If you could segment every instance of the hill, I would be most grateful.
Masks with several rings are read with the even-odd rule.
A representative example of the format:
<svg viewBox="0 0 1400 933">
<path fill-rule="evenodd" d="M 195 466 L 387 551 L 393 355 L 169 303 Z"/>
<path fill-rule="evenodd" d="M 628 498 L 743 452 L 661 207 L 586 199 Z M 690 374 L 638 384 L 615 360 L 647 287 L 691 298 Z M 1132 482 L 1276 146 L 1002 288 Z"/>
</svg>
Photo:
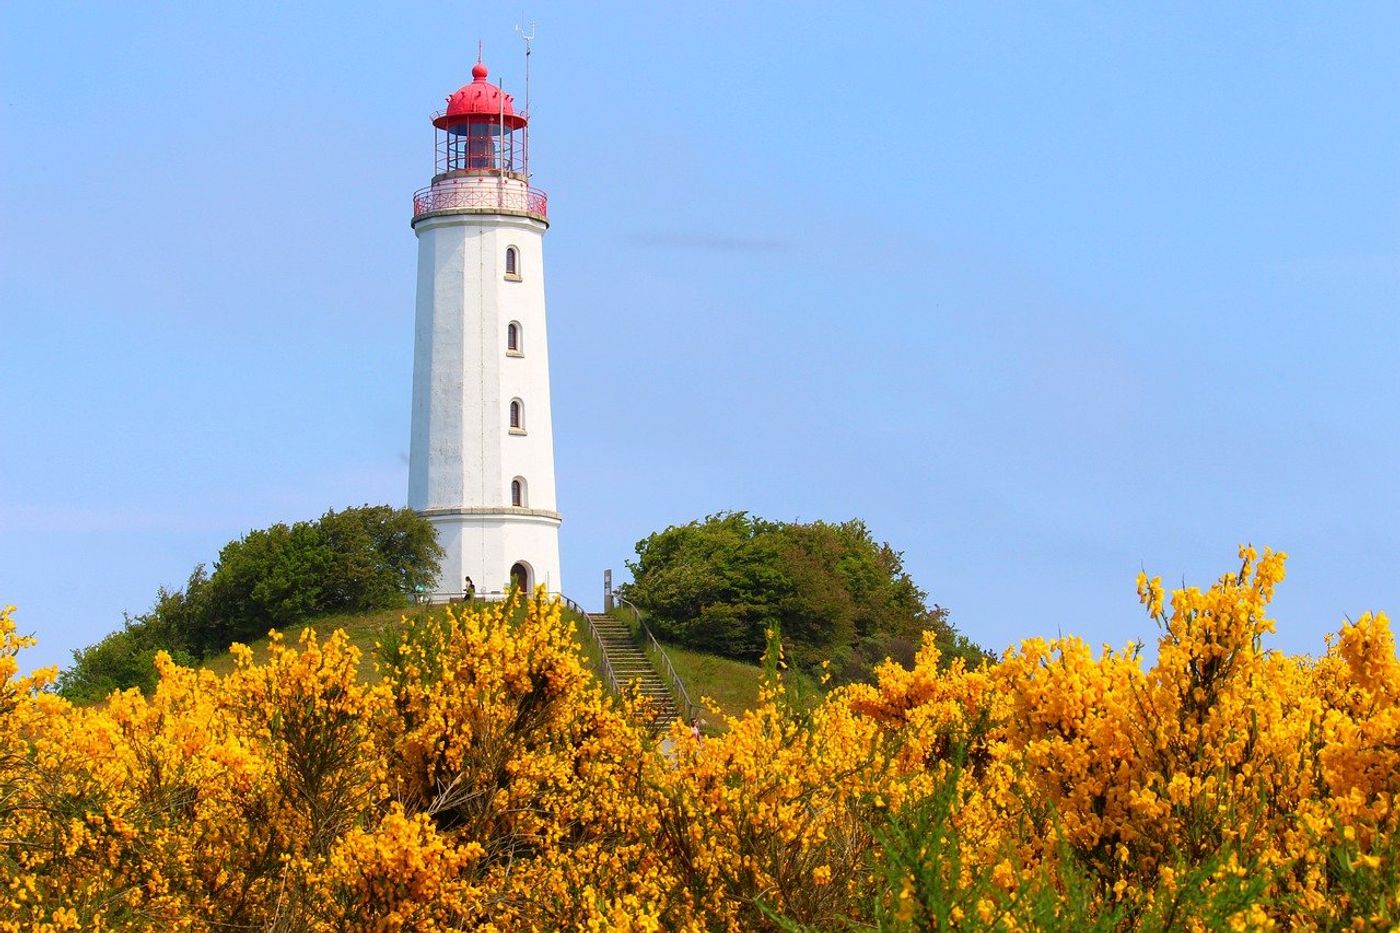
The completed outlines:
<svg viewBox="0 0 1400 933">
<path fill-rule="evenodd" d="M 756 705 L 762 672 L 761 666 L 668 644 L 666 650 L 677 672 L 694 698 L 709 697 L 725 716 L 737 716 Z M 404 618 L 440 618 L 447 606 L 434 606 L 329 615 L 306 623 L 289 626 L 279 630 L 285 642 L 295 642 L 307 627 L 324 636 L 343 629 L 362 653 L 358 675 L 362 682 L 376 682 L 378 677 L 375 667 L 375 647 L 386 626 L 397 624 Z M 594 672 L 600 668 L 598 648 L 589 637 L 587 625 L 578 613 L 565 607 L 564 616 L 573 623 L 576 644 Z M 232 655 L 226 651 L 203 658 L 193 666 L 223 675 L 233 671 L 235 663 Z M 706 711 L 700 714 L 702 727 L 709 732 L 722 730 L 722 717 Z M 255 662 L 266 660 L 269 639 L 264 637 L 249 643 Z M 652 653 L 654 665 L 660 662 Z"/>
<path fill-rule="evenodd" d="M 283 629 L 340 614 L 402 609 L 410 605 L 414 593 L 438 576 L 441 551 L 431 524 L 411 510 L 369 505 L 324 513 L 319 520 L 277 524 L 250 532 L 222 547 L 211 574 L 199 563 L 181 590 L 159 589 L 152 609 L 135 617 L 124 613 L 123 626 L 94 644 L 74 652 L 73 662 L 58 675 L 57 692 L 78 703 L 92 703 L 133 685 L 149 692 L 157 680 L 154 658 L 163 650 L 186 666 L 223 652 L 232 643 L 256 640 L 273 628 Z"/>
<path fill-rule="evenodd" d="M 636 543 L 637 560 L 626 562 L 634 580 L 619 587 L 620 594 L 646 614 L 658 639 L 745 662 L 761 658 L 772 632 L 779 632 L 791 668 L 836 684 L 873 681 L 875 667 L 891 656 L 908 667 L 926 636 L 932 636 L 946 664 L 956 657 L 975 667 L 991 657 L 952 625 L 947 609 L 930 600 L 905 569 L 901 552 L 876 539 L 863 521 L 772 521 L 741 512 L 723 512 L 657 532 Z"/>
</svg>

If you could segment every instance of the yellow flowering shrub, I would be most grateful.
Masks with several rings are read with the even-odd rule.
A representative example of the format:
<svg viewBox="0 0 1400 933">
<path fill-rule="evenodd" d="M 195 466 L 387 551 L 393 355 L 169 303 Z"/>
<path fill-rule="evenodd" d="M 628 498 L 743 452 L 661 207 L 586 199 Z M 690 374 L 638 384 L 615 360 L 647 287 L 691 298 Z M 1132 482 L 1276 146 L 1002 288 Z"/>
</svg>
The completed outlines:
<svg viewBox="0 0 1400 933">
<path fill-rule="evenodd" d="M 944 664 L 930 641 L 908 669 L 887 662 L 872 683 L 846 686 L 813 703 L 794 702 L 776 664 L 755 708 L 702 739 L 680 725 L 657 737 L 638 725 L 642 711 L 607 695 L 586 669 L 558 604 L 543 598 L 425 615 L 385 631 L 374 684 L 357 679 L 359 653 L 342 634 L 271 642 L 265 661 L 236 646 L 234 671 L 224 678 L 158 658 L 160 681 L 151 694 L 116 692 L 99 707 L 77 707 L 50 692 L 52 669 L 20 678 L 17 654 L 33 641 L 17 634 L 11 609 L 0 613 L 0 930 L 193 929 L 353 930 L 564 929 L 616 930 L 1186 928 L 1394 928 L 1400 916 L 1400 662 L 1387 618 L 1370 614 L 1344 626 L 1320 658 L 1288 656 L 1267 648 L 1269 601 L 1284 575 L 1284 554 L 1241 548 L 1239 569 L 1201 590 L 1139 578 L 1139 598 L 1162 630 L 1151 664 L 1137 645 L 1095 651 L 1078 639 L 1027 640 L 990 665 Z"/>
</svg>

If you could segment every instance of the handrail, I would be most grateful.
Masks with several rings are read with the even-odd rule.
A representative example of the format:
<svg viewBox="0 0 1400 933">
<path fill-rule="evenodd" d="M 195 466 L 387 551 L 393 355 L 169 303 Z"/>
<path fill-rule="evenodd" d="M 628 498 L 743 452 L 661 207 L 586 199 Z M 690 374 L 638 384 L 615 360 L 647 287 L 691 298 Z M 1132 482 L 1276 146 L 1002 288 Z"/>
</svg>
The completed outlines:
<svg viewBox="0 0 1400 933">
<path fill-rule="evenodd" d="M 547 596 L 556 598 L 565 606 L 580 615 L 586 620 L 591 638 L 598 649 L 607 683 L 615 694 L 621 696 L 624 692 L 606 651 L 602 648 L 603 642 L 591 616 L 575 601 L 561 593 L 551 592 Z M 500 601 L 510 596 L 514 591 L 474 591 L 469 599 L 465 592 L 432 594 L 445 602 L 455 602 L 475 600 L 490 601 Z M 688 717 L 691 706 L 687 695 L 669 660 L 662 651 L 667 668 L 687 705 Z M 640 613 L 636 614 L 640 622 Z"/>
<path fill-rule="evenodd" d="M 429 213 L 454 210 L 491 211 L 503 210 L 547 218 L 547 195 L 540 189 L 518 185 L 465 184 L 457 185 L 449 182 L 420 189 L 413 195 L 413 215 L 415 219 Z"/>
<path fill-rule="evenodd" d="M 520 592 L 517 588 L 510 590 L 474 590 L 469 594 L 465 591 L 435 592 L 421 592 L 413 594 L 413 599 L 416 604 L 438 605 L 448 603 L 479 601 L 486 602 L 501 602 Z M 546 592 L 549 597 L 558 597 L 567 605 L 581 612 L 576 603 L 566 597 L 562 593 Z"/>
<path fill-rule="evenodd" d="M 590 635 L 602 661 L 603 671 L 608 683 L 615 694 L 621 696 L 623 692 L 616 674 L 606 651 L 603 647 L 603 642 L 591 616 L 577 603 L 563 594 L 552 594 L 557 596 L 564 605 L 584 617 L 587 623 Z"/>
<path fill-rule="evenodd" d="M 630 608 L 639 627 L 656 650 L 664 663 L 671 687 L 683 704 L 686 722 L 692 721 L 696 713 L 696 706 L 690 699 L 682 680 L 676 672 L 667 654 L 644 621 L 638 608 L 631 601 L 620 595 L 616 590 L 612 594 L 616 600 Z"/>
</svg>

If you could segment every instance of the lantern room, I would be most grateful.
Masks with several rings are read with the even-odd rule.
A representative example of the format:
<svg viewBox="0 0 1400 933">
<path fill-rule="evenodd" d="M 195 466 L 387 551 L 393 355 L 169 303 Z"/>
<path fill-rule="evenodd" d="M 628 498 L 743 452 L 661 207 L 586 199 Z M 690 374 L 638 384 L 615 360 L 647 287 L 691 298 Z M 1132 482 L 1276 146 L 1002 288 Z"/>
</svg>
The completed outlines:
<svg viewBox="0 0 1400 933">
<path fill-rule="evenodd" d="M 512 176 L 527 181 L 527 115 L 515 113 L 512 96 L 487 81 L 488 68 L 479 60 L 472 70 L 473 80 L 447 98 L 447 109 L 433 117 L 436 141 L 436 179 L 467 175 L 489 175 Z"/>
</svg>

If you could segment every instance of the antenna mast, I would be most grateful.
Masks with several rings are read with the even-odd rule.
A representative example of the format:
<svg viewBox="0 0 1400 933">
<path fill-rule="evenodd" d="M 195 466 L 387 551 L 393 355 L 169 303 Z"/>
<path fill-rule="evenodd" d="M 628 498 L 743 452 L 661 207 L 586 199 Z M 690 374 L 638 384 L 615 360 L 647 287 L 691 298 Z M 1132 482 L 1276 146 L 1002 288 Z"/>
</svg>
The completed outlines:
<svg viewBox="0 0 1400 933">
<path fill-rule="evenodd" d="M 526 25 L 516 25 L 515 30 L 524 42 L 525 64 L 524 80 L 525 84 L 525 110 L 526 124 L 524 130 L 523 168 L 527 184 L 530 177 L 529 164 L 529 120 L 531 116 L 530 79 L 530 58 L 532 50 L 532 43 L 536 35 L 536 24 L 533 20 Z"/>
</svg>

